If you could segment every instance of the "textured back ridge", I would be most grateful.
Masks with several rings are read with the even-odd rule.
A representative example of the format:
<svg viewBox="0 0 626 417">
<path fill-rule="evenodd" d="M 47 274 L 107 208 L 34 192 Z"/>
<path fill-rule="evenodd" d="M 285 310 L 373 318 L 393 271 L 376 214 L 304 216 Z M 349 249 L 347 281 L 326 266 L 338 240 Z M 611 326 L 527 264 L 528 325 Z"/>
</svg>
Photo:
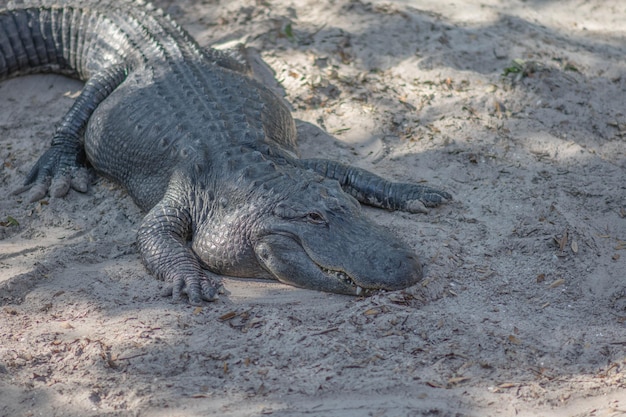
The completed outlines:
<svg viewBox="0 0 626 417">
<path fill-rule="evenodd" d="M 79 1 L 66 2 L 60 1 L 44 1 L 38 2 L 23 1 L 9 3 L 6 8 L 0 8 L 0 79 L 23 74 L 42 72 L 55 72 L 86 80 L 94 73 L 106 67 L 123 64 L 129 67 L 151 59 L 167 59 L 171 62 L 180 62 L 179 58 L 197 58 L 203 55 L 201 50 L 182 29 L 159 9 L 140 1 L 126 1 L 90 3 Z"/>
</svg>

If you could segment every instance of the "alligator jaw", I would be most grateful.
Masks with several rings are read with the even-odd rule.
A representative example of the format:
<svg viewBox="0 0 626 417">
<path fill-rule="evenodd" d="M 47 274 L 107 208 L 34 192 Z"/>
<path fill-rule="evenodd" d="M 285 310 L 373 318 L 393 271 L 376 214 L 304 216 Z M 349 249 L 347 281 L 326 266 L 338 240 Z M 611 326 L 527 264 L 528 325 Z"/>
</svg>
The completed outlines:
<svg viewBox="0 0 626 417">
<path fill-rule="evenodd" d="M 308 289 L 321 289 L 328 292 L 358 296 L 370 295 L 375 289 L 365 288 L 357 283 L 357 279 L 344 271 L 323 266 L 298 242 L 293 238 L 286 235 L 275 234 L 265 236 L 255 244 L 255 253 L 260 264 L 273 277 L 284 283 Z"/>
<path fill-rule="evenodd" d="M 325 275 L 331 278 L 337 279 L 341 281 L 347 285 L 354 288 L 355 295 L 360 296 L 360 295 L 367 296 L 371 295 L 375 291 L 373 290 L 364 288 L 356 284 L 355 282 L 349 275 L 342 271 L 329 269 L 319 265 L 318 266 Z"/>
</svg>

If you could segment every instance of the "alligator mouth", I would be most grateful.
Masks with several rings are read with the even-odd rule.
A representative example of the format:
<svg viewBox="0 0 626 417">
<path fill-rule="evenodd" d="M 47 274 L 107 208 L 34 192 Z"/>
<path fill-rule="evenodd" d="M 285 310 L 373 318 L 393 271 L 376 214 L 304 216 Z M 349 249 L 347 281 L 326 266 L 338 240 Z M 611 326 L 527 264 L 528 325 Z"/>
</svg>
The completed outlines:
<svg viewBox="0 0 626 417">
<path fill-rule="evenodd" d="M 323 273 L 328 276 L 336 279 L 353 288 L 354 288 L 354 293 L 358 296 L 368 296 L 374 293 L 376 290 L 368 289 L 364 288 L 358 285 L 349 275 L 342 271 L 329 269 L 318 265 L 318 266 Z"/>
<path fill-rule="evenodd" d="M 270 276 L 284 283 L 303 288 L 319 290 L 341 294 L 361 296 L 369 296 L 384 288 L 374 280 L 366 280 L 365 289 L 359 274 L 351 274 L 339 265 L 334 267 L 323 261 L 316 260 L 317 256 L 291 236 L 280 234 L 266 235 L 255 244 L 255 253 L 261 267 L 269 272 Z M 375 281 L 369 285 L 369 281 Z"/>
</svg>

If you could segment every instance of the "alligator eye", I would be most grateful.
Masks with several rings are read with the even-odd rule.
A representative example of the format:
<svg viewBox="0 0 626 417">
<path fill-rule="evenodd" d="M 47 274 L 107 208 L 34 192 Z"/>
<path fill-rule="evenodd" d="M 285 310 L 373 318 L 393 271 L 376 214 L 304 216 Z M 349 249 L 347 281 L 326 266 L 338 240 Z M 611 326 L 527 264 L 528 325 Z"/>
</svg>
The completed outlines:
<svg viewBox="0 0 626 417">
<path fill-rule="evenodd" d="M 306 220 L 311 223 L 316 224 L 325 224 L 326 220 L 323 215 L 317 212 L 309 212 L 305 217 Z"/>
</svg>

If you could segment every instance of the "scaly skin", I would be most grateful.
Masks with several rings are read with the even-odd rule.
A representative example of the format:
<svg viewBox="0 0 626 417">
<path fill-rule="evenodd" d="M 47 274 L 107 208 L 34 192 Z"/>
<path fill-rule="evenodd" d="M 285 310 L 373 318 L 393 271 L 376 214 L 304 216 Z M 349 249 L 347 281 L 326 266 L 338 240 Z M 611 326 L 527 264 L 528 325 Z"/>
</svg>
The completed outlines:
<svg viewBox="0 0 626 417">
<path fill-rule="evenodd" d="M 91 1 L 22 3 L 14 9 L 0 11 L 0 79 L 33 72 L 57 72 L 84 80 L 86 86 L 53 135 L 52 145 L 32 169 L 21 192 L 28 190 L 30 202 L 48 195 L 63 197 L 70 188 L 86 192 L 85 159 L 101 174 L 121 183 L 139 206 L 147 212 L 138 233 L 139 250 L 146 267 L 159 278 L 166 281 L 175 300 L 185 295 L 193 305 L 217 298 L 220 275 L 270 278 L 301 287 L 346 294 L 367 294 L 379 289 L 396 290 L 412 285 L 422 278 L 420 262 L 409 247 L 364 216 L 356 200 L 382 208 L 419 212 L 451 199 L 448 193 L 420 185 L 392 183 L 366 171 L 328 160 L 297 159 L 296 130 L 291 114 L 279 97 L 248 75 L 248 66 L 227 54 L 200 47 L 168 17 L 146 5 L 134 1 L 101 2 Z"/>
</svg>

